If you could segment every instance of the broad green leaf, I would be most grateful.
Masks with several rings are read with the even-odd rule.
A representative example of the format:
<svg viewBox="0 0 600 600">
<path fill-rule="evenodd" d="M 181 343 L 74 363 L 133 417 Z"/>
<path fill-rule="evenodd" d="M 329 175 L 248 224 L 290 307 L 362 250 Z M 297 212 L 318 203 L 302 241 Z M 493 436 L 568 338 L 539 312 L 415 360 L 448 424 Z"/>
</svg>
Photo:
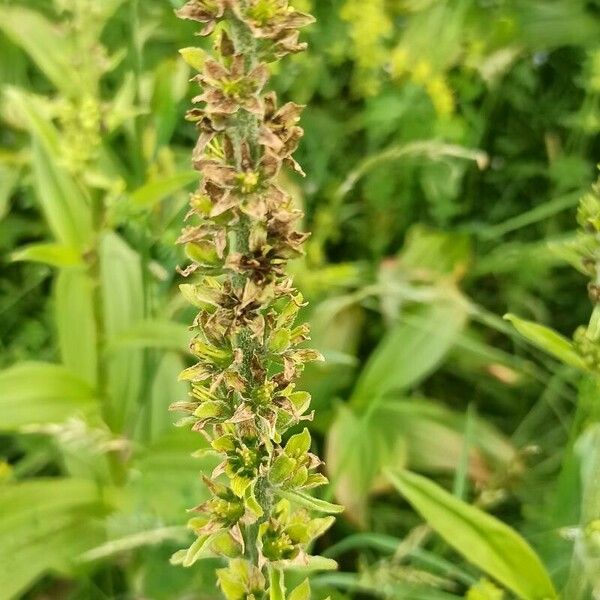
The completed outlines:
<svg viewBox="0 0 600 600">
<path fill-rule="evenodd" d="M 346 517 L 364 526 L 368 515 L 368 495 L 383 489 L 380 475 L 385 467 L 401 468 L 405 466 L 427 472 L 453 472 L 464 458 L 464 445 L 465 417 L 431 401 L 389 398 L 369 413 L 360 416 L 346 406 L 341 406 L 328 433 L 326 449 L 326 464 L 336 499 L 347 508 Z M 484 483 L 489 476 L 492 466 L 501 468 L 516 462 L 516 451 L 509 441 L 483 420 L 475 419 L 473 425 L 473 445 L 468 456 L 468 475 L 473 481 Z"/>
<path fill-rule="evenodd" d="M 97 353 L 97 326 L 95 316 L 95 307 L 94 282 L 84 270 L 74 269 L 65 269 L 60 271 L 55 281 L 54 295 L 55 301 L 55 316 L 58 333 L 58 339 L 62 360 L 66 367 L 93 386 L 97 383 L 98 358 Z"/>
<path fill-rule="evenodd" d="M 335 504 L 313 497 L 301 492 L 290 490 L 277 490 L 277 494 L 281 497 L 286 499 L 302 507 L 315 511 L 328 514 L 335 514 L 343 512 L 344 508 L 343 506 Z"/>
<path fill-rule="evenodd" d="M 213 456 L 205 456 L 197 459 L 191 455 L 199 449 L 208 447 L 204 439 L 188 429 L 171 427 L 167 433 L 140 448 L 133 461 L 133 467 L 140 475 L 129 481 L 128 486 L 135 500 L 132 505 L 133 515 L 141 510 L 145 513 L 159 515 L 162 522 L 184 525 L 190 517 L 185 513 L 190 507 L 195 506 L 207 499 L 208 492 L 198 473 L 210 473 L 218 463 L 218 459 Z"/>
<path fill-rule="evenodd" d="M 96 394 L 88 384 L 62 366 L 45 363 L 28 362 L 17 365 L 0 372 L 0 430 L 13 430 L 30 425 L 46 425 L 52 423 L 61 423 L 74 416 L 85 416 L 94 414 L 97 410 Z"/>
<path fill-rule="evenodd" d="M 588 370 L 582 358 L 577 354 L 571 341 L 561 335 L 552 329 L 534 322 L 518 318 L 517 316 L 508 313 L 504 318 L 512 323 L 516 330 L 526 339 L 531 343 L 562 361 L 566 364 L 584 370 Z"/>
<path fill-rule="evenodd" d="M 173 321 L 163 320 L 145 320 L 134 324 L 131 328 L 121 333 L 110 340 L 110 347 L 114 349 L 125 347 L 134 348 L 151 348 L 182 351 L 186 351 L 189 345 L 190 335 L 188 328 L 184 325 Z"/>
<path fill-rule="evenodd" d="M 63 571 L 73 564 L 79 555 L 102 541 L 103 535 L 96 519 L 104 512 L 101 491 L 94 481 L 82 479 L 47 479 L 0 486 L 0 565 L 0 586 L 2 597 L 7 600 L 19 598 L 42 575 L 55 569 Z"/>
<path fill-rule="evenodd" d="M 438 366 L 459 335 L 467 320 L 467 310 L 465 305 L 459 298 L 439 301 L 429 305 L 425 305 L 404 316 L 398 324 L 389 332 L 376 349 L 365 367 L 357 383 L 350 399 L 350 403 L 356 410 L 364 410 L 390 392 L 405 390 L 421 381 Z"/>
<path fill-rule="evenodd" d="M 71 247 L 56 243 L 41 243 L 30 245 L 16 250 L 11 256 L 12 261 L 30 261 L 45 264 L 56 267 L 65 267 L 78 266 L 82 265 L 82 258 L 79 252 Z"/>
<path fill-rule="evenodd" d="M 460 500 L 430 480 L 407 471 L 386 471 L 390 481 L 424 519 L 445 541 L 470 562 L 509 589 L 521 600 L 552 600 L 558 598 L 555 588 L 539 557 L 526 541 L 514 530 L 499 520 L 477 508 Z"/>
<path fill-rule="evenodd" d="M 411 228 L 399 257 L 399 261 L 402 268 L 416 271 L 430 273 L 434 275 L 459 275 L 465 271 L 471 253 L 470 240 L 466 235 L 457 232 L 449 233 L 432 229 L 423 225 L 416 225 Z"/>
<path fill-rule="evenodd" d="M 117 234 L 110 232 L 104 235 L 100 244 L 101 281 L 104 312 L 104 327 L 107 340 L 115 339 L 144 319 L 144 298 L 141 261 L 139 255 L 126 244 Z M 107 358 L 108 392 L 110 400 L 111 427 L 120 432 L 135 412 L 141 389 L 143 359 L 142 350 L 123 348 L 110 354 Z"/>
<path fill-rule="evenodd" d="M 0 11 L 0 29 L 16 44 L 22 47 L 48 79 L 60 90 L 67 95 L 78 95 L 82 88 L 82 81 L 80 71 L 73 67 L 73 58 L 72 46 L 57 26 L 50 22 L 38 11 L 30 10 L 24 7 L 15 7 L 1 6 Z"/>
<path fill-rule="evenodd" d="M 131 196 L 132 201 L 136 204 L 149 207 L 172 195 L 181 190 L 190 184 L 198 180 L 199 176 L 197 172 L 192 171 L 180 173 L 164 178 L 150 181 L 133 192 Z"/>
</svg>

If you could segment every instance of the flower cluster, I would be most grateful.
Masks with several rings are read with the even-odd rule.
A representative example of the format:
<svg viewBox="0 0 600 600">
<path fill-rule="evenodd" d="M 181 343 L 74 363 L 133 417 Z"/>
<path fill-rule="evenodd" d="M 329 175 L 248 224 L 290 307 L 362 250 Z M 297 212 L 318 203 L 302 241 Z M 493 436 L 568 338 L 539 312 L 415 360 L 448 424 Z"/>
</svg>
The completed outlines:
<svg viewBox="0 0 600 600">
<path fill-rule="evenodd" d="M 600 368 L 600 350 L 598 344 L 600 340 L 600 181 L 592 187 L 592 191 L 584 195 L 581 199 L 578 210 L 577 217 L 579 228 L 576 239 L 569 245 L 568 252 L 576 259 L 575 266 L 589 277 L 588 292 L 594 308 L 588 325 L 579 327 L 573 336 L 574 348 L 581 357 L 588 368 L 597 372 Z"/>
<path fill-rule="evenodd" d="M 187 566 L 204 557 L 222 556 L 229 559 L 228 567 L 217 572 L 221 590 L 228 600 L 275 598 L 301 600 L 311 595 L 307 581 L 287 595 L 283 573 L 286 568 L 331 568 L 335 563 L 307 554 L 310 543 L 330 526 L 334 517 L 313 518 L 312 512 L 338 513 L 338 506 L 312 498 L 307 491 L 328 481 L 319 471 L 321 461 L 310 451 L 311 439 L 307 429 L 288 438 L 286 431 L 309 418 L 310 394 L 296 389 L 296 381 L 307 362 L 323 359 L 319 353 L 303 346 L 309 338 L 309 326 L 295 323 L 305 301 L 286 272 L 287 261 L 302 255 L 302 245 L 308 236 L 296 229 L 302 214 L 276 180 L 284 164 L 302 175 L 302 170 L 292 156 L 303 134 L 298 124 L 302 107 L 291 102 L 279 107 L 275 93 L 265 91 L 269 76 L 269 63 L 306 46 L 299 42 L 299 28 L 311 23 L 313 18 L 290 7 L 287 0 L 190 0 L 178 12 L 179 17 L 200 23 L 200 35 L 215 35 L 214 54 L 197 61 L 201 51 L 187 52 L 193 67 L 202 62 L 201 72 L 193 79 L 201 89 L 187 118 L 196 124 L 199 134 L 192 162 L 201 175 L 201 184 L 191 198 L 187 224 L 180 239 L 191 262 L 180 271 L 189 281 L 180 287 L 186 299 L 200 310 L 193 324 L 195 335 L 189 348 L 198 361 L 180 375 L 191 387 L 189 400 L 172 404 L 172 409 L 187 414 L 182 421 L 207 438 L 209 452 L 219 455 L 221 461 L 206 483 L 213 497 L 197 508 L 189 524 L 198 537 L 190 548 L 178 552 L 173 559 Z"/>
</svg>

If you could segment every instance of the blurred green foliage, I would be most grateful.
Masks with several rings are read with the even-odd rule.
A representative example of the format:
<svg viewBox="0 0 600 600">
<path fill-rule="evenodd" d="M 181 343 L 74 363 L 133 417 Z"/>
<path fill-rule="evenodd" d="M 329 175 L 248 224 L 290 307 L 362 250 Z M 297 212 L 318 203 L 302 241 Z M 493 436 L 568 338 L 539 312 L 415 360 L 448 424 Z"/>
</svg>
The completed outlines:
<svg viewBox="0 0 600 600">
<path fill-rule="evenodd" d="M 549 598 L 575 574 L 579 583 L 563 600 L 586 600 L 597 583 L 598 549 L 582 549 L 578 522 L 600 520 L 594 487 L 600 443 L 592 424 L 598 421 L 598 389 L 593 378 L 582 379 L 569 337 L 590 315 L 585 276 L 569 268 L 575 236 L 575 206 L 593 179 L 600 152 L 600 1 L 574 0 L 296 0 L 299 8 L 311 10 L 319 20 L 306 34 L 310 52 L 292 58 L 274 79 L 281 97 L 309 105 L 302 118 L 306 134 L 297 158 L 309 176 L 303 181 L 288 173 L 283 182 L 307 212 L 305 227 L 312 232 L 305 259 L 293 265 L 297 283 L 309 300 L 314 343 L 329 360 L 306 371 L 304 385 L 313 395 L 317 418 L 310 427 L 327 461 L 332 484 L 324 497 L 344 504 L 347 511 L 317 550 L 341 563 L 340 572 L 312 578 L 317 598 L 471 599 Z M 186 325 L 193 317 L 177 293 L 178 236 L 191 183 L 189 156 L 196 134 L 182 118 L 193 91 L 178 49 L 193 45 L 193 26 L 173 18 L 177 0 L 0 0 L 0 598 L 94 598 L 214 599 L 214 563 L 188 570 L 169 565 L 168 558 L 186 536 L 184 510 L 200 503 L 204 494 L 199 474 L 213 467 L 190 456 L 202 438 L 173 428 L 167 406 L 187 393 L 176 377 L 188 360 Z M 501 571 L 493 551 L 483 563 L 466 531 L 477 530 L 480 544 L 496 540 L 495 552 L 521 552 L 520 571 Z M 528 347 L 501 316 L 510 311 L 519 331 L 553 356 Z M 438 482 L 400 470 L 407 467 Z"/>
</svg>

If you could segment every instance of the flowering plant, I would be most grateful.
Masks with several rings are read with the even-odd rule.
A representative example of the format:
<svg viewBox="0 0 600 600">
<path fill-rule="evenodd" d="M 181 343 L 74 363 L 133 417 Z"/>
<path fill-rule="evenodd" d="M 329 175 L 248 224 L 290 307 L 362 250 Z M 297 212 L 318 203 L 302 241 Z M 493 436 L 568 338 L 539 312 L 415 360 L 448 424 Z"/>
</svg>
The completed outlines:
<svg viewBox="0 0 600 600">
<path fill-rule="evenodd" d="M 264 91 L 269 78 L 269 63 L 306 47 L 299 41 L 299 28 L 311 23 L 313 18 L 288 6 L 288 0 L 191 0 L 177 12 L 180 17 L 201 23 L 200 35 L 215 35 L 214 55 L 206 58 L 198 48 L 181 52 L 200 72 L 194 79 L 202 89 L 187 117 L 196 124 L 199 134 L 192 161 L 202 177 L 200 187 L 191 197 L 191 206 L 181 238 L 191 263 L 180 272 L 194 282 L 180 286 L 185 297 L 200 310 L 193 324 L 195 335 L 190 347 L 198 362 L 181 374 L 191 385 L 190 400 L 173 404 L 172 409 L 187 413 L 182 423 L 203 434 L 209 442 L 208 452 L 217 453 L 222 460 L 210 478 L 204 479 L 213 497 L 193 510 L 199 514 L 189 522 L 197 537 L 191 547 L 175 554 L 173 561 L 188 566 L 205 557 L 223 556 L 229 559 L 228 567 L 218 571 L 219 586 L 228 600 L 268 598 L 301 600 L 310 596 L 308 580 L 287 595 L 283 573 L 286 568 L 320 569 L 336 567 L 334 562 L 308 555 L 308 545 L 334 522 L 333 516 L 313 517 L 313 512 L 336 513 L 341 507 L 311 497 L 307 491 L 328 481 L 318 470 L 321 462 L 310 450 L 311 438 L 307 428 L 283 441 L 287 430 L 310 418 L 310 394 L 296 389 L 296 381 L 307 361 L 323 360 L 320 353 L 302 346 L 309 338 L 309 325 L 295 323 L 299 311 L 305 303 L 285 269 L 289 260 L 302 255 L 302 245 L 308 236 L 295 228 L 302 214 L 276 180 L 283 164 L 303 173 L 292 156 L 303 133 L 298 123 L 302 107 L 291 102 L 279 107 L 275 93 Z"/>
</svg>

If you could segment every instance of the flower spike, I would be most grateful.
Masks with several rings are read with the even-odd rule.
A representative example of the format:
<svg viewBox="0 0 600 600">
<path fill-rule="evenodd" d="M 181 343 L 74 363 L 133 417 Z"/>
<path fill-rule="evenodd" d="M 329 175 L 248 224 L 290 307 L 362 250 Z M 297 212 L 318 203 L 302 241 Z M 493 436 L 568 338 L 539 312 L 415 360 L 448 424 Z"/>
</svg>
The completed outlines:
<svg viewBox="0 0 600 600">
<path fill-rule="evenodd" d="M 283 570 L 320 564 L 332 568 L 333 562 L 308 556 L 308 545 L 332 524 L 333 517 L 315 517 L 312 513 L 330 504 L 312 500 L 306 492 L 328 482 L 320 472 L 322 462 L 310 452 L 311 438 L 307 428 L 289 437 L 287 431 L 301 422 L 312 418 L 309 393 L 296 389 L 296 381 L 307 362 L 323 359 L 319 353 L 303 346 L 309 339 L 309 325 L 295 323 L 300 308 L 306 304 L 287 273 L 288 261 L 302 255 L 307 234 L 296 229 L 302 215 L 277 180 L 282 167 L 304 174 L 293 156 L 304 131 L 298 124 L 303 107 L 292 102 L 279 106 L 275 92 L 267 91 L 271 62 L 306 48 L 299 40 L 299 30 L 315 19 L 290 7 L 288 0 L 191 0 L 176 12 L 179 17 L 200 23 L 199 36 L 215 35 L 214 53 L 200 61 L 187 61 L 202 70 L 192 80 L 200 88 L 186 117 L 197 127 L 198 137 L 191 161 L 202 177 L 198 190 L 191 195 L 189 212 L 179 242 L 184 245 L 190 262 L 178 270 L 188 281 L 180 287 L 185 298 L 200 310 L 192 325 L 194 336 L 189 347 L 197 362 L 182 373 L 180 378 L 190 383 L 189 399 L 172 404 L 171 409 L 186 414 L 181 422 L 208 439 L 208 452 L 220 456 L 220 463 L 205 483 L 212 497 L 195 509 L 189 525 L 197 537 L 191 547 L 176 554 L 172 560 L 189 567 L 198 559 L 222 556 L 230 563 L 216 574 L 226 600 L 257 600 L 286 597 Z M 188 48 L 182 55 L 203 56 L 201 50 Z M 308 580 L 301 585 L 302 597 L 309 598 Z"/>
</svg>

